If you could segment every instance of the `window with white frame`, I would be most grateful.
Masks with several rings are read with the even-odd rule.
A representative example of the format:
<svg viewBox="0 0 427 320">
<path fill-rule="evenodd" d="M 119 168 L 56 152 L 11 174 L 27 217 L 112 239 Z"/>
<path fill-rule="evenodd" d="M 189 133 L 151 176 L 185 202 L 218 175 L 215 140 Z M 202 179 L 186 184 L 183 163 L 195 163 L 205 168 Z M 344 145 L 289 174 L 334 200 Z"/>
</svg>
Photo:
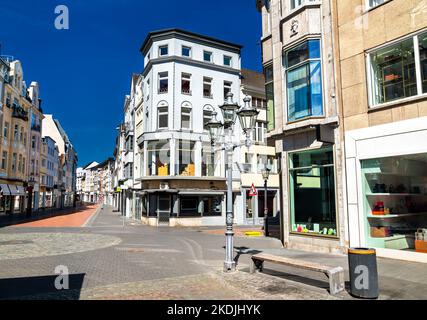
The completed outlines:
<svg viewBox="0 0 427 320">
<path fill-rule="evenodd" d="M 182 46 L 181 53 L 182 56 L 185 57 L 191 57 L 191 47 L 186 46 Z"/>
<path fill-rule="evenodd" d="M 186 73 L 182 73 L 181 78 L 181 91 L 183 94 L 187 94 L 191 95 L 191 74 Z"/>
<path fill-rule="evenodd" d="M 370 8 L 376 7 L 377 6 L 385 2 L 387 0 L 367 0 L 368 6 Z"/>
<path fill-rule="evenodd" d="M 165 56 L 169 55 L 168 54 L 168 45 L 161 45 L 163 46 L 159 46 L 159 55 L 160 57 Z"/>
<path fill-rule="evenodd" d="M 225 102 L 228 93 L 231 92 L 232 84 L 232 82 L 228 81 L 224 81 L 224 100 Z"/>
<path fill-rule="evenodd" d="M 188 104 L 186 104 L 181 107 L 181 128 L 184 129 L 191 129 L 191 121 L 192 109 L 190 105 Z"/>
<path fill-rule="evenodd" d="M 306 41 L 299 45 L 285 52 L 285 60 L 288 112 L 288 121 L 293 121 L 312 116 L 323 116 L 322 80 L 320 49 L 320 40 L 314 39 Z"/>
<path fill-rule="evenodd" d="M 256 123 L 255 134 L 254 140 L 257 142 L 266 143 L 266 133 L 267 129 L 266 127 L 266 123 L 265 123 L 261 121 L 257 121 Z"/>
<path fill-rule="evenodd" d="M 168 127 L 168 106 L 162 106 L 158 107 L 158 129 L 167 129 Z"/>
<path fill-rule="evenodd" d="M 208 51 L 204 51 L 203 54 L 203 60 L 206 62 L 212 62 L 212 52 Z"/>
<path fill-rule="evenodd" d="M 223 63 L 225 66 L 229 66 L 231 67 L 232 62 L 232 58 L 233 57 L 224 55 L 223 59 Z"/>
<path fill-rule="evenodd" d="M 427 31 L 404 39 L 373 51 L 368 54 L 369 72 L 370 87 L 369 85 L 370 106 L 373 106 L 410 97 L 417 96 L 427 93 Z"/>
<path fill-rule="evenodd" d="M 167 93 L 168 91 L 168 72 L 160 72 L 159 75 L 159 88 L 158 93 Z"/>
<path fill-rule="evenodd" d="M 213 97 L 212 92 L 212 78 L 207 77 L 203 77 L 203 97 L 207 98 L 211 98 Z"/>
<path fill-rule="evenodd" d="M 311 2 L 317 1 L 319 0 L 290 0 L 291 6 L 291 10 L 293 10 L 305 4 L 307 4 Z"/>
<path fill-rule="evenodd" d="M 208 130 L 207 123 L 212 120 L 213 108 L 210 106 L 208 105 L 203 108 L 203 126 L 204 130 Z"/>
</svg>

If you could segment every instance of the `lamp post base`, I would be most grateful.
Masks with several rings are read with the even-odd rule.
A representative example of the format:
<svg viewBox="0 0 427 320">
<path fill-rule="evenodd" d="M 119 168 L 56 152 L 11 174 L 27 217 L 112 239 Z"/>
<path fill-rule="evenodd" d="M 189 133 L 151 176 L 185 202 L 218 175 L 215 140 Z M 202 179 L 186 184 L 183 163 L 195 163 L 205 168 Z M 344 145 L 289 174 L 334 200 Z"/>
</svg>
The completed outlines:
<svg viewBox="0 0 427 320">
<path fill-rule="evenodd" d="M 224 261 L 224 266 L 223 271 L 226 272 L 232 272 L 236 271 L 236 265 L 235 261 L 231 261 L 231 262 Z"/>
</svg>

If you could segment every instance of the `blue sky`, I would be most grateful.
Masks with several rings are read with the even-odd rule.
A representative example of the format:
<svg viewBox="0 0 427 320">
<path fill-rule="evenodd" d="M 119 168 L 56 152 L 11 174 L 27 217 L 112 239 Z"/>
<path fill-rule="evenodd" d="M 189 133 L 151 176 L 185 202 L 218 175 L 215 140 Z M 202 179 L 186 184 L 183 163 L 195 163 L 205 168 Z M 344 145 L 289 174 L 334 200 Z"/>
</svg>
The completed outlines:
<svg viewBox="0 0 427 320">
<path fill-rule="evenodd" d="M 259 40 L 261 35 L 261 18 L 255 7 L 255 0 L 186 0 L 182 1 L 164 0 L 153 1 L 141 0 L 0 0 L 0 32 L 1 54 L 14 56 L 22 62 L 27 85 L 32 81 L 39 81 L 44 113 L 52 114 L 60 121 L 76 148 L 79 156 L 79 166 L 94 160 L 99 162 L 112 155 L 116 136 L 115 128 L 122 118 L 124 96 L 129 90 L 131 73 L 142 71 L 143 61 L 139 49 L 147 33 L 154 30 L 175 27 L 215 37 L 243 45 L 242 60 L 242 67 L 261 71 L 261 56 Z M 61 4 L 68 5 L 70 17 L 70 30 L 56 30 L 54 26 L 55 15 L 54 8 Z"/>
</svg>

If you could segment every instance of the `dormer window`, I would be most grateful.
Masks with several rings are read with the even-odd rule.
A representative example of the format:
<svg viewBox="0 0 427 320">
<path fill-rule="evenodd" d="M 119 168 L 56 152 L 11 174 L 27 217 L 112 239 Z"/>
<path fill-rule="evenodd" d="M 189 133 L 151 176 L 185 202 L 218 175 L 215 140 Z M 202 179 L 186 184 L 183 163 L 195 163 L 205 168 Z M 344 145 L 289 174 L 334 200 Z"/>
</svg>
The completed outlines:
<svg viewBox="0 0 427 320">
<path fill-rule="evenodd" d="M 168 54 L 168 45 L 162 45 L 164 46 L 159 46 L 159 56 L 167 56 Z"/>
</svg>

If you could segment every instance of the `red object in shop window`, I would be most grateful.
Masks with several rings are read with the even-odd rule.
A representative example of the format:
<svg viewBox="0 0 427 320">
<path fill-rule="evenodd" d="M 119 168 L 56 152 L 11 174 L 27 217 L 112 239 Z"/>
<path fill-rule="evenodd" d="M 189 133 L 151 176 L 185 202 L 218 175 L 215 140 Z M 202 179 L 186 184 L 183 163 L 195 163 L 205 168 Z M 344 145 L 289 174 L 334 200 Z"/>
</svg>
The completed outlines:
<svg viewBox="0 0 427 320">
<path fill-rule="evenodd" d="M 376 202 L 376 203 L 372 211 L 372 214 L 375 215 L 383 215 L 385 214 L 384 209 L 384 202 Z"/>
<path fill-rule="evenodd" d="M 420 228 L 415 235 L 415 251 L 421 253 L 427 253 L 427 239 L 426 237 L 427 233 L 423 232 L 422 228 L 421 230 Z"/>
</svg>

